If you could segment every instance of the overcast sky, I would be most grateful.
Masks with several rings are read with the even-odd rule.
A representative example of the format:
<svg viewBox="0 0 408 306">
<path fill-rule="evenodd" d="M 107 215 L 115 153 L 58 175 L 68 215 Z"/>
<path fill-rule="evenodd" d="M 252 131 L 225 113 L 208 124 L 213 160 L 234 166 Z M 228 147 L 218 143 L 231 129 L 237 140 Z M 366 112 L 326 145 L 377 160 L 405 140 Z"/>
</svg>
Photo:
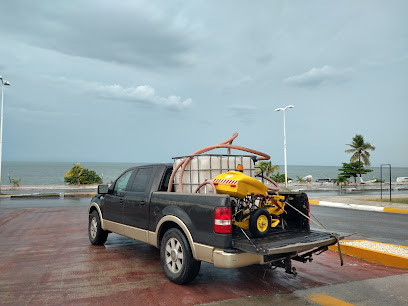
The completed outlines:
<svg viewBox="0 0 408 306">
<path fill-rule="evenodd" d="M 218 143 L 238 132 L 239 136 L 234 143 L 271 154 L 273 164 L 283 164 L 283 113 L 273 110 L 291 104 L 296 107 L 286 111 L 288 165 L 338 165 L 349 160 L 351 155 L 344 152 L 354 135 L 360 134 L 377 149 L 371 153 L 372 166 L 390 162 L 393 166 L 408 166 L 408 1 L 134 1 L 76 1 L 28 1 L 2 1 L 0 13 L 0 73 L 12 86 L 4 88 L 3 161 L 44 161 L 171 162 L 171 157 L 189 154 L 202 147 Z"/>
</svg>

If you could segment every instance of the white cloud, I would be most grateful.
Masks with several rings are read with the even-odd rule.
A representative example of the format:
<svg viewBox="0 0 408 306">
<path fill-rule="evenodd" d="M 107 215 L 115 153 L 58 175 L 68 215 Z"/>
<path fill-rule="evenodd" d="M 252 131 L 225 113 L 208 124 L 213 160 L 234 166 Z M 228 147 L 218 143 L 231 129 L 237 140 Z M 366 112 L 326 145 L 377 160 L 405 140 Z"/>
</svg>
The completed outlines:
<svg viewBox="0 0 408 306">
<path fill-rule="evenodd" d="M 350 78 L 350 74 L 353 70 L 350 68 L 339 69 L 326 65 L 320 68 L 313 68 L 306 72 L 305 73 L 289 77 L 284 79 L 284 83 L 291 85 L 297 86 L 301 86 L 312 87 L 321 85 L 326 84 L 335 84 L 344 82 Z"/>
<path fill-rule="evenodd" d="M 125 88 L 119 85 L 104 85 L 94 84 L 93 89 L 101 96 L 107 98 L 112 98 L 125 101 L 133 102 L 142 103 L 146 105 L 154 105 L 161 106 L 167 108 L 171 110 L 180 110 L 190 106 L 193 100 L 190 98 L 183 100 L 180 96 L 176 96 L 172 95 L 168 97 L 161 97 L 157 95 L 154 88 L 148 85 L 141 85 L 141 86 Z"/>
<path fill-rule="evenodd" d="M 132 102 L 144 105 L 145 106 L 154 106 L 163 107 L 169 110 L 181 110 L 189 107 L 192 103 L 192 98 L 183 99 L 179 96 L 173 95 L 166 97 L 157 96 L 155 89 L 151 86 L 147 85 L 142 85 L 134 87 L 123 87 L 117 84 L 111 85 L 102 84 L 94 82 L 89 82 L 81 80 L 73 80 L 62 77 L 55 78 L 48 76 L 42 76 L 47 79 L 70 86 L 71 87 L 73 86 L 81 90 L 93 95 L 111 100 L 113 99 L 128 102 Z"/>
</svg>

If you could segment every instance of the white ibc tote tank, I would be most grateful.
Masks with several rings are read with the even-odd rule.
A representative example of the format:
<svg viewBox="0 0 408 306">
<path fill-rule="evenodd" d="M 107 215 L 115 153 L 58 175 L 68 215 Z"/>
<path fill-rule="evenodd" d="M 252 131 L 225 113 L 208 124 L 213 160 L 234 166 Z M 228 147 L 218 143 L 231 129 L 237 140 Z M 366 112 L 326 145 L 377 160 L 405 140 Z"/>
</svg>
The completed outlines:
<svg viewBox="0 0 408 306">
<path fill-rule="evenodd" d="M 191 193 L 194 192 L 199 185 L 207 180 L 212 180 L 215 176 L 228 171 L 235 170 L 238 164 L 242 164 L 244 168 L 244 174 L 253 177 L 256 173 L 254 165 L 253 156 L 231 155 L 197 155 L 192 157 L 183 174 L 183 191 Z M 174 179 L 175 192 L 179 192 L 179 187 L 178 185 L 181 168 L 179 168 Z M 175 158 L 173 167 L 175 168 L 188 156 Z"/>
</svg>

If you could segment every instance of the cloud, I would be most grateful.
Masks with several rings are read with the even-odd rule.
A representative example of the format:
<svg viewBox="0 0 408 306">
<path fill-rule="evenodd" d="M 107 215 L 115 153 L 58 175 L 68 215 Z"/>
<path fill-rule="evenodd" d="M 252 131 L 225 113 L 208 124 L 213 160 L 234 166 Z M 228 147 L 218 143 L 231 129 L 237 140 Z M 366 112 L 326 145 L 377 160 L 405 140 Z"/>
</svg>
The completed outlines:
<svg viewBox="0 0 408 306">
<path fill-rule="evenodd" d="M 37 47 L 56 51 L 64 54 L 147 68 L 160 67 L 175 67 L 189 65 L 192 60 L 191 51 L 198 36 L 196 27 L 179 13 L 172 12 L 148 2 L 138 1 L 123 1 L 119 4 L 112 1 L 92 1 L 85 2 L 73 0 L 66 2 L 51 2 L 35 3 L 27 0 L 23 4 L 11 1 L 2 5 L 2 32 L 11 38 Z"/>
<path fill-rule="evenodd" d="M 350 74 L 353 70 L 351 68 L 339 69 L 334 68 L 326 65 L 320 68 L 315 68 L 315 67 L 304 73 L 286 78 L 283 82 L 289 85 L 307 87 L 315 87 L 320 85 L 331 84 L 337 84 L 342 83 L 350 79 Z"/>
<path fill-rule="evenodd" d="M 135 87 L 124 88 L 119 85 L 102 85 L 96 84 L 92 87 L 98 95 L 102 97 L 111 99 L 112 98 L 124 101 L 141 103 L 145 105 L 155 105 L 160 107 L 164 107 L 170 110 L 180 110 L 184 109 L 188 107 L 192 104 L 192 99 L 190 98 L 184 100 L 179 96 L 172 95 L 166 98 L 157 95 L 154 88 L 148 85 L 143 85 Z"/>
<path fill-rule="evenodd" d="M 74 87 L 82 91 L 100 98 L 112 100 L 119 100 L 124 102 L 135 103 L 143 106 L 150 107 L 156 106 L 165 108 L 165 109 L 174 111 L 186 109 L 192 105 L 192 98 L 183 99 L 179 96 L 173 95 L 166 97 L 162 97 L 158 95 L 153 87 L 149 85 L 143 85 L 132 87 L 123 87 L 117 84 L 111 85 L 102 84 L 95 82 L 89 82 L 81 80 L 74 80 L 63 77 L 54 78 L 50 76 L 41 76 L 44 78 L 71 88 Z"/>
</svg>

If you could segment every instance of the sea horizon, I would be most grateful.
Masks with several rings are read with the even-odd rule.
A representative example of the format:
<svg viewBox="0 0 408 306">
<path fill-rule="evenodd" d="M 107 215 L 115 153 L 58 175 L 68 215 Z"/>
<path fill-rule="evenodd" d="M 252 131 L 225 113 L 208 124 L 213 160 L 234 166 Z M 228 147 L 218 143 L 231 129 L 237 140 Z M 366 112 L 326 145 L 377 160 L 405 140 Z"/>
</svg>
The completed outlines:
<svg viewBox="0 0 408 306">
<path fill-rule="evenodd" d="M 2 161 L 2 172 L 1 185 L 10 185 L 9 177 L 12 179 L 21 179 L 20 185 L 64 185 L 64 175 L 66 171 L 70 170 L 75 162 L 39 161 Z M 155 163 L 151 162 L 80 162 L 82 166 L 94 171 L 102 178 L 104 183 L 108 183 L 116 179 L 122 172 L 131 167 Z M 314 182 L 317 179 L 335 179 L 339 173 L 338 169 L 341 168 L 341 165 L 333 166 L 307 165 L 288 165 L 288 177 L 295 181 L 311 174 Z M 391 181 L 395 181 L 397 177 L 408 177 L 408 167 L 391 167 Z M 365 167 L 374 171 L 362 176 L 364 180 L 370 180 L 374 178 L 380 178 L 380 167 Z M 389 168 L 383 167 L 383 178 L 389 183 Z M 279 173 L 284 173 L 284 166 L 280 164 Z M 354 181 L 351 177 L 350 182 Z"/>
<path fill-rule="evenodd" d="M 147 165 L 147 164 L 170 163 L 174 160 L 172 158 L 168 161 L 140 161 L 136 162 L 130 161 L 75 161 L 53 160 L 3 160 L 2 163 L 59 163 L 73 163 L 71 164 L 80 163 L 102 163 L 125 164 L 130 164 L 134 163 Z M 337 165 L 325 165 L 307 164 L 309 165 L 301 164 L 289 164 L 286 166 L 290 166 L 325 167 L 341 167 L 344 161 Z M 381 165 L 372 165 L 368 167 L 366 165 L 365 168 L 380 168 Z M 396 166 L 392 165 L 392 168 L 408 168 L 408 166 Z M 284 167 L 283 163 L 282 165 L 277 166 Z M 272 162 L 273 165 L 278 165 L 276 164 Z"/>
</svg>

